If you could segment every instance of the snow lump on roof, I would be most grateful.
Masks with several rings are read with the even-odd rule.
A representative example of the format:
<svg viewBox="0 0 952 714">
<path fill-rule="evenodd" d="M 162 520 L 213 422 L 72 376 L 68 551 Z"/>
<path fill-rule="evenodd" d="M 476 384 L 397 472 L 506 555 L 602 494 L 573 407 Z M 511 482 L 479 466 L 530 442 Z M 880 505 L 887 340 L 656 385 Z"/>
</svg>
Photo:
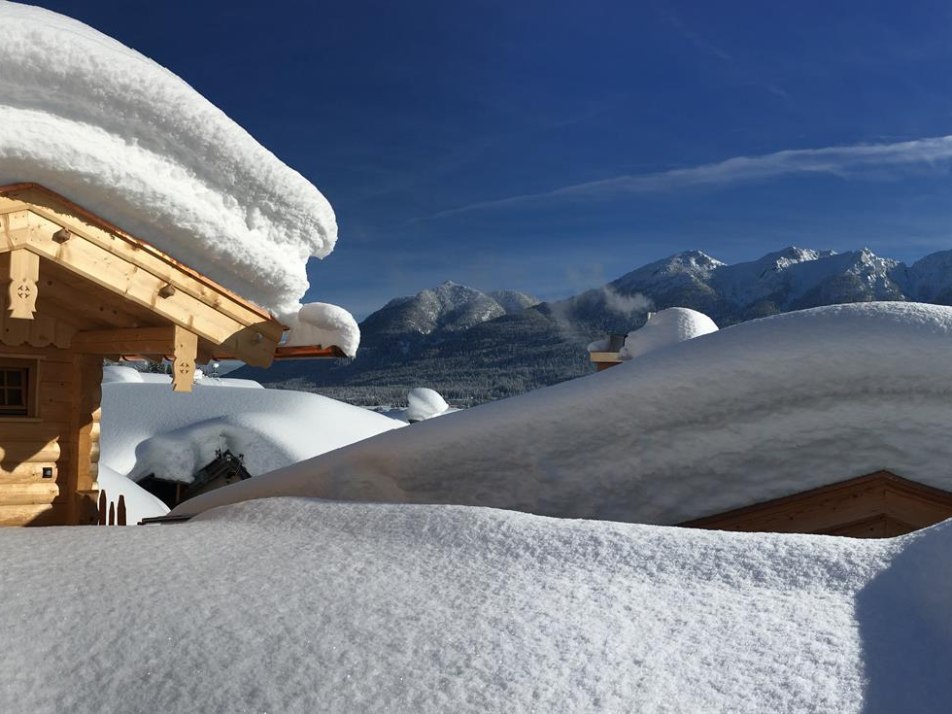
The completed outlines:
<svg viewBox="0 0 952 714">
<path fill-rule="evenodd" d="M 337 236 L 335 216 L 329 203 L 309 181 L 287 166 L 180 78 L 137 52 L 79 22 L 49 11 L 0 0 L 0 184 L 38 182 L 132 233 L 247 298 L 284 316 L 293 315 L 308 286 L 304 265 L 310 256 L 323 257 L 332 252 Z"/>
<path fill-rule="evenodd" d="M 679 307 L 672 307 L 649 315 L 646 324 L 639 329 L 628 333 L 624 345 L 619 353 L 619 357 L 624 360 L 631 359 L 655 350 L 675 344 L 702 335 L 717 331 L 717 326 L 709 317 L 695 310 Z"/>
</svg>

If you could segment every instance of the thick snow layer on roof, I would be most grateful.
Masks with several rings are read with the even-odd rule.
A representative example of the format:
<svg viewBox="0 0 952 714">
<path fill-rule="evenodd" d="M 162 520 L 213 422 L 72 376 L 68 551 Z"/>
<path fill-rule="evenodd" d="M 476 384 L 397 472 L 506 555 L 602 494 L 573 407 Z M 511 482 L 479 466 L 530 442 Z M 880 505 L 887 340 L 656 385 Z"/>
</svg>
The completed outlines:
<svg viewBox="0 0 952 714">
<path fill-rule="evenodd" d="M 650 313 L 647 322 L 641 328 L 628 333 L 624 345 L 619 353 L 619 357 L 624 360 L 632 359 L 661 348 L 670 346 L 679 342 L 713 332 L 718 330 L 717 326 L 707 315 L 688 308 L 672 307 L 655 313 Z"/>
<path fill-rule="evenodd" d="M 0 183 L 38 182 L 105 218 L 244 296 L 286 317 L 293 316 L 308 285 L 304 265 L 310 256 L 325 257 L 333 249 L 337 233 L 335 216 L 328 202 L 312 184 L 286 165 L 178 77 L 151 60 L 86 25 L 48 10 L 0 1 Z"/>
<path fill-rule="evenodd" d="M 360 341 L 360 331 L 357 322 L 349 312 L 337 306 L 324 303 L 310 303 L 302 306 L 297 315 L 297 319 L 291 323 L 291 330 L 284 343 L 288 346 L 337 346 L 349 357 L 355 357 Z"/>
<path fill-rule="evenodd" d="M 736 534 L 625 524 L 549 519 L 517 513 L 465 507 L 331 503 L 291 499 L 268 499 L 210 512 L 189 523 L 128 529 L 92 528 L 3 529 L 0 533 L 0 632 L 4 633 L 0 711 L 9 712 L 315 712 L 737 712 L 946 713 L 952 693 L 952 622 L 950 618 L 952 521 L 897 539 L 866 541 L 823 536 Z"/>
<path fill-rule="evenodd" d="M 222 385 L 223 381 L 208 377 L 196 382 L 192 393 L 175 393 L 164 383 L 108 382 L 103 385 L 100 462 L 119 473 L 137 480 L 149 474 L 189 482 L 196 471 L 214 460 L 217 449 L 243 455 L 246 469 L 254 476 L 401 426 L 401 422 L 323 396 L 287 390 L 270 390 Z"/>
<path fill-rule="evenodd" d="M 869 303 L 819 308 L 745 323 L 666 347 L 593 375 L 418 424 L 186 502 L 178 511 L 194 512 L 226 502 L 271 495 L 308 495 L 329 498 L 453 503 L 496 506 L 543 514 L 673 524 L 885 469 L 932 486 L 952 490 L 952 443 L 946 434 L 952 421 L 952 308 L 912 303 Z"/>
<path fill-rule="evenodd" d="M 414 422 L 421 421 L 444 414 L 450 408 L 443 397 L 435 390 L 423 387 L 412 388 L 408 393 L 408 407 L 406 411 L 407 420 Z"/>
</svg>

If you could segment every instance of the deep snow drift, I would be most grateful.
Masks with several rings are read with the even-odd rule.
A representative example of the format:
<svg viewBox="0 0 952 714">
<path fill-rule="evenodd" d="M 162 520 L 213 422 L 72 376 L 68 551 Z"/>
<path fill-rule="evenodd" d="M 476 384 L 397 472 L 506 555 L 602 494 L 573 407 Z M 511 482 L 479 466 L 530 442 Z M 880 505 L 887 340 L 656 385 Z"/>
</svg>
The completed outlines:
<svg viewBox="0 0 952 714">
<path fill-rule="evenodd" d="M 543 514 L 673 524 L 884 469 L 929 485 L 952 490 L 952 444 L 946 435 L 952 419 L 952 308 L 912 303 L 868 303 L 819 308 L 745 323 L 659 349 L 600 373 L 415 425 L 187 502 L 177 511 L 196 512 L 217 504 L 276 494 L 346 499 L 454 503 L 495 506 Z"/>
<path fill-rule="evenodd" d="M 896 539 L 868 541 L 822 536 L 734 534 L 648 526 L 549 519 L 517 513 L 463 507 L 332 503 L 271 498 L 211 512 L 185 524 L 131 528 L 6 529 L 0 532 L 0 629 L 4 634 L 0 711 L 9 712 L 425 712 L 839 712 L 946 712 L 952 691 L 952 621 L 949 613 L 952 522 Z"/>
<path fill-rule="evenodd" d="M 312 184 L 286 165 L 178 77 L 137 52 L 75 20 L 42 9 L 0 1 L 0 184 L 36 181 L 82 205 L 246 297 L 291 321 L 308 286 L 304 266 L 310 256 L 324 257 L 332 251 L 338 233 L 332 207 Z"/>
</svg>

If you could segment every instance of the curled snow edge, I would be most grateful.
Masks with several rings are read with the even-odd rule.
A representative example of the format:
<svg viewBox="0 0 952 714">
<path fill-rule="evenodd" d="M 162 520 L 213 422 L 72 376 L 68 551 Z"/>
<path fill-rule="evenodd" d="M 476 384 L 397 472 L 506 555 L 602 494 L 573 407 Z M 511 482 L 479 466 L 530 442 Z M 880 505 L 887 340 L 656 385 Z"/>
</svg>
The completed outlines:
<svg viewBox="0 0 952 714">
<path fill-rule="evenodd" d="M 338 238 L 335 215 L 328 201 L 309 181 L 285 164 L 177 76 L 146 57 L 78 21 L 42 9 L 0 1 L 0 180 L 0 185 L 33 181 L 61 194 L 146 241 L 239 294 L 275 312 L 281 319 L 293 321 L 308 284 L 305 268 L 308 257 L 327 257 Z"/>
<path fill-rule="evenodd" d="M 324 303 L 310 303 L 301 307 L 295 320 L 289 321 L 291 329 L 284 343 L 287 346 L 337 346 L 348 357 L 355 357 L 360 341 L 360 331 L 357 322 L 349 312 L 337 306 Z"/>
</svg>

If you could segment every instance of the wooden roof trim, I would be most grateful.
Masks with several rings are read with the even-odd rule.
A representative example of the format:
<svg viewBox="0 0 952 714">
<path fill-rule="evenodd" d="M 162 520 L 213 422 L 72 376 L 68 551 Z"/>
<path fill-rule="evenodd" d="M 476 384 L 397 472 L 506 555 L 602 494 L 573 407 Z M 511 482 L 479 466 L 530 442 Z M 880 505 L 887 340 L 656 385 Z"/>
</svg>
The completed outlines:
<svg viewBox="0 0 952 714">
<path fill-rule="evenodd" d="M 952 507 L 952 492 L 943 490 L 901 477 L 887 470 L 881 470 L 872 473 L 778 498 L 765 501 L 700 518 L 684 522 L 678 525 L 686 527 L 708 528 L 728 519 L 736 519 L 756 515 L 768 510 L 793 505 L 808 499 L 832 495 L 839 491 L 850 490 L 858 487 L 880 483 L 898 492 L 931 500 Z"/>
<path fill-rule="evenodd" d="M 348 356 L 338 346 L 334 345 L 327 347 L 319 346 L 291 346 L 279 345 L 275 351 L 274 360 L 303 359 L 312 359 L 345 358 Z"/>
<path fill-rule="evenodd" d="M 144 251 L 165 262 L 202 284 L 223 295 L 267 321 L 277 320 L 271 312 L 244 298 L 150 244 L 133 236 L 112 223 L 40 184 L 28 182 L 0 186 L 0 196 L 11 196 L 19 198 L 17 194 L 28 191 L 35 191 L 48 197 L 79 217 L 93 225 L 112 234 L 140 250 Z M 29 204 L 29 199 L 19 199 Z"/>
</svg>

